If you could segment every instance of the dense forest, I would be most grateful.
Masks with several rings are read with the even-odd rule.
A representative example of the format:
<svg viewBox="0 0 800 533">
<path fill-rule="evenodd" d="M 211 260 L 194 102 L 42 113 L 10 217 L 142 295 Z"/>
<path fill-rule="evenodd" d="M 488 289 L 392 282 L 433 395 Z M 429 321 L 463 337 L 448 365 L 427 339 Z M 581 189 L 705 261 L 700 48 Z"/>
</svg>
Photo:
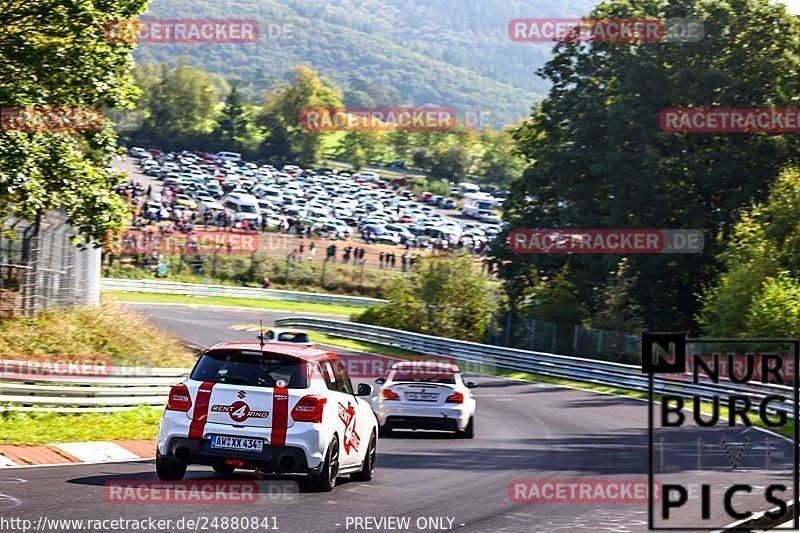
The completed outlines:
<svg viewBox="0 0 800 533">
<path fill-rule="evenodd" d="M 271 88 L 275 81 L 286 81 L 295 66 L 303 63 L 347 90 L 354 79 L 389 88 L 393 101 L 374 103 L 378 105 L 402 103 L 451 107 L 463 112 L 488 111 L 494 127 L 499 128 L 516 122 L 529 113 L 531 104 L 547 91 L 547 82 L 534 73 L 551 55 L 551 44 L 511 43 L 507 33 L 508 23 L 512 18 L 584 16 L 596 2 L 586 0 L 554 3 L 549 7 L 481 0 L 466 2 L 455 0 L 361 0 L 331 0 L 323 4 L 306 0 L 239 0 L 235 2 L 202 0 L 162 0 L 151 4 L 144 18 L 184 18 L 253 19 L 260 24 L 261 36 L 257 42 L 245 44 L 142 44 L 135 54 L 140 63 L 183 63 L 222 75 L 229 80 L 237 81 L 245 97 Z M 355 99 L 344 103 L 350 105 L 369 104 L 369 100 Z"/>
<path fill-rule="evenodd" d="M 515 135 L 525 156 L 532 162 L 514 186 L 504 214 L 511 228 L 651 228 L 703 230 L 705 237 L 704 254 L 640 254 L 625 258 L 615 254 L 528 256 L 514 254 L 498 239 L 495 246 L 512 313 L 558 322 L 575 323 L 587 320 L 595 327 L 640 332 L 644 329 L 700 332 L 720 336 L 786 336 L 800 331 L 797 300 L 800 290 L 798 263 L 798 161 L 800 149 L 796 132 L 665 132 L 658 123 L 661 110 L 673 108 L 796 108 L 800 98 L 797 74 L 800 63 L 800 23 L 783 5 L 765 0 L 700 0 L 631 3 L 619 0 L 599 5 L 594 18 L 659 17 L 696 17 L 705 21 L 705 38 L 700 42 L 677 45 L 610 43 L 560 43 L 542 72 L 553 84 L 549 94 Z"/>
</svg>

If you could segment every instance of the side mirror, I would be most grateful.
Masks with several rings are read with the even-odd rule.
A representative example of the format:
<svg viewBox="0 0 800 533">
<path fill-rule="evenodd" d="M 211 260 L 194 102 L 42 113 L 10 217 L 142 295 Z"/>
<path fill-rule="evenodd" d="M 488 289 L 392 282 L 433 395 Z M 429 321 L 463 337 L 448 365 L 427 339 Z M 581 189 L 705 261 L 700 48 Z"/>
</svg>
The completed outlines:
<svg viewBox="0 0 800 533">
<path fill-rule="evenodd" d="M 377 378 L 375 381 L 375 383 L 379 385 L 383 385 L 386 383 L 386 379 L 384 378 Z"/>
<path fill-rule="evenodd" d="M 372 385 L 364 383 L 362 383 L 358 385 L 356 396 L 368 396 L 372 394 L 373 393 L 373 389 Z"/>
<path fill-rule="evenodd" d="M 467 388 L 472 389 L 476 388 L 478 386 L 477 383 L 473 382 L 466 382 L 466 384 L 465 384 Z"/>
</svg>

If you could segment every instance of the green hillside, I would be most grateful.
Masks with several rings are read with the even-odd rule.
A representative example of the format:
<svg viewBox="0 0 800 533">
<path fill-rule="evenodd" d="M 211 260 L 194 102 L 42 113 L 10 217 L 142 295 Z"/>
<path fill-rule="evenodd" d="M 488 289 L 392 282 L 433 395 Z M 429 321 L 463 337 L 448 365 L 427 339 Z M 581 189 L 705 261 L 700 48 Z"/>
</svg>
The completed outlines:
<svg viewBox="0 0 800 533">
<path fill-rule="evenodd" d="M 243 89 L 252 95 L 269 88 L 275 80 L 284 80 L 288 71 L 297 64 L 305 64 L 346 88 L 361 80 L 386 88 L 397 96 L 393 102 L 376 102 L 379 106 L 390 103 L 431 104 L 455 108 L 461 112 L 485 112 L 496 126 L 508 124 L 528 115 L 531 104 L 546 91 L 546 84 L 533 73 L 550 55 L 550 45 L 512 43 L 507 36 L 508 21 L 514 17 L 569 16 L 587 14 L 593 2 L 583 0 L 550 8 L 522 6 L 520 2 L 507 2 L 503 5 L 487 0 L 464 2 L 457 0 L 330 0 L 324 5 L 306 0 L 252 0 L 222 1 L 200 0 L 170 0 L 152 2 L 147 18 L 205 18 L 256 19 L 263 30 L 259 42 L 243 44 L 141 44 L 136 57 L 143 62 L 182 62 L 241 81 Z M 290 37 L 268 38 L 269 25 L 290 29 Z"/>
</svg>

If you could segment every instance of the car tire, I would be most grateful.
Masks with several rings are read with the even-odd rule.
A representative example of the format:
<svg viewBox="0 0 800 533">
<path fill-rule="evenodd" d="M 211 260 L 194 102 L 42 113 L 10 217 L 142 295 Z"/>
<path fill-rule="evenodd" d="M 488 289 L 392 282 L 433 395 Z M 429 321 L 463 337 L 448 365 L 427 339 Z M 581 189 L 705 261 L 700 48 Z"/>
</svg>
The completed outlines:
<svg viewBox="0 0 800 533">
<path fill-rule="evenodd" d="M 466 439 L 470 439 L 474 438 L 474 415 L 470 417 L 467 427 L 463 431 L 459 431 L 459 437 Z"/>
<path fill-rule="evenodd" d="M 215 472 L 219 474 L 229 475 L 233 473 L 235 469 L 235 467 L 227 465 L 213 465 L 212 467 L 214 471 Z"/>
<path fill-rule="evenodd" d="M 181 481 L 185 475 L 188 465 L 163 456 L 157 451 L 156 460 L 156 472 L 159 479 L 163 481 Z"/>
<path fill-rule="evenodd" d="M 308 476 L 306 485 L 311 492 L 330 492 L 334 488 L 339 469 L 339 452 L 338 439 L 335 435 L 332 441 L 328 448 L 322 470 L 319 474 Z"/>
<path fill-rule="evenodd" d="M 369 446 L 366 453 L 364 462 L 361 470 L 350 475 L 351 480 L 355 481 L 364 482 L 370 481 L 373 479 L 377 449 L 376 438 L 374 430 L 369 441 Z"/>
</svg>

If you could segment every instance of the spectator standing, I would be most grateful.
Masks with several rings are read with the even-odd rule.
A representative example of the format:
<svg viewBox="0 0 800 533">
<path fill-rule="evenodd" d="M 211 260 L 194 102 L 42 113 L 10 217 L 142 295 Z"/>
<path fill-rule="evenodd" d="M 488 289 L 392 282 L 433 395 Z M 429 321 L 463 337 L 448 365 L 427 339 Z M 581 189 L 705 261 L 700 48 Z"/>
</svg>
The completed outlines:
<svg viewBox="0 0 800 533">
<path fill-rule="evenodd" d="M 384 267 L 385 253 L 382 251 L 381 250 L 379 257 L 379 268 L 381 268 L 382 269 Z"/>
</svg>

